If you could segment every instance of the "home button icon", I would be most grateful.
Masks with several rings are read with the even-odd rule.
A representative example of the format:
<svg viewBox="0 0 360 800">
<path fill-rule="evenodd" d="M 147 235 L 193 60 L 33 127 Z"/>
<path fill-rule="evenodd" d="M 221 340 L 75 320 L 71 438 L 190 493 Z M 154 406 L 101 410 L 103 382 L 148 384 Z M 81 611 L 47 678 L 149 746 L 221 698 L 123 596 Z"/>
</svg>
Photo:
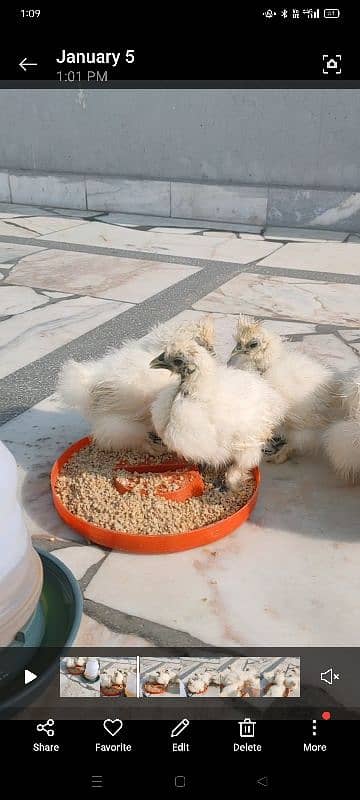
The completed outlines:
<svg viewBox="0 0 360 800">
<path fill-rule="evenodd" d="M 185 788 L 186 784 L 186 780 L 185 776 L 175 776 L 174 783 L 176 788 Z"/>
</svg>

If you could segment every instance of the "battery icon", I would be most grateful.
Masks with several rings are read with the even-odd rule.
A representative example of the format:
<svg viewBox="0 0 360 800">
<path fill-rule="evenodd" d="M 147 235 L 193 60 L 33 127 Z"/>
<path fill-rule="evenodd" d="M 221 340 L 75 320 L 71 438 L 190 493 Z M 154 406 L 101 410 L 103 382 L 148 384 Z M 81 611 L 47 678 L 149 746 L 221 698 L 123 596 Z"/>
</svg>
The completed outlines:
<svg viewBox="0 0 360 800">
<path fill-rule="evenodd" d="M 338 19 L 340 16 L 340 9 L 324 9 L 323 16 L 324 14 L 324 18 L 331 19 Z"/>
</svg>

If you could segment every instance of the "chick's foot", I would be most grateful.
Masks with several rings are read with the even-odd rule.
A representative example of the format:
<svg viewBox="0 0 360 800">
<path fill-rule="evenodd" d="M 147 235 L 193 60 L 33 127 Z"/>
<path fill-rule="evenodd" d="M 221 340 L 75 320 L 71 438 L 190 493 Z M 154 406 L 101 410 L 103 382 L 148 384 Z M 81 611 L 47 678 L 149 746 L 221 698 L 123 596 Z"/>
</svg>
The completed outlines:
<svg viewBox="0 0 360 800">
<path fill-rule="evenodd" d="M 282 448 L 287 444 L 285 437 L 279 434 L 274 436 L 266 442 L 262 449 L 262 454 L 266 457 L 274 456 Z"/>
<path fill-rule="evenodd" d="M 271 455 L 264 459 L 269 463 L 281 464 L 286 462 L 290 458 L 291 450 L 287 443 L 281 447 L 278 451 Z"/>
<path fill-rule="evenodd" d="M 226 483 L 225 478 L 224 476 L 219 476 L 213 480 L 213 487 L 218 491 L 224 493 L 228 491 L 228 487 Z"/>
<path fill-rule="evenodd" d="M 242 469 L 237 465 L 233 465 L 228 468 L 225 477 L 225 483 L 227 488 L 231 491 L 235 493 L 240 490 L 242 486 L 245 482 L 251 478 L 251 471 Z"/>
<path fill-rule="evenodd" d="M 151 455 L 156 456 L 162 455 L 166 453 L 167 449 L 160 437 L 157 436 L 154 432 L 150 431 L 147 435 L 147 441 L 144 443 L 143 450 Z"/>
</svg>

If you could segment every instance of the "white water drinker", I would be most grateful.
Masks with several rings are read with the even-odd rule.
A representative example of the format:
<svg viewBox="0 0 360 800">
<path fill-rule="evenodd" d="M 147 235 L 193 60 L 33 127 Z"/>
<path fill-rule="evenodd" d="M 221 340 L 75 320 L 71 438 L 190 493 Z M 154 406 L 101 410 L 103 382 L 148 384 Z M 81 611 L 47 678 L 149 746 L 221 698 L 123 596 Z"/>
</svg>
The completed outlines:
<svg viewBox="0 0 360 800">
<path fill-rule="evenodd" d="M 25 629 L 34 617 L 42 589 L 43 577 L 41 560 L 32 545 L 31 539 L 26 529 L 17 497 L 17 471 L 15 459 L 2 442 L 0 442 L 0 647 L 5 647 L 11 644 L 24 643 L 21 639 L 21 631 Z"/>
</svg>

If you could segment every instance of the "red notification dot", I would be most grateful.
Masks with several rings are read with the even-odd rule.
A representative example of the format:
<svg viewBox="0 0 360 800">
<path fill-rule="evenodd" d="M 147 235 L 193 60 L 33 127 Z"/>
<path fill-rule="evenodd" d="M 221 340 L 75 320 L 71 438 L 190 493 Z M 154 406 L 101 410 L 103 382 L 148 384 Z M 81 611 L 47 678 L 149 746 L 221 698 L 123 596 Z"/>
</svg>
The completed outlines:
<svg viewBox="0 0 360 800">
<path fill-rule="evenodd" d="M 324 711 L 322 714 L 322 719 L 325 720 L 329 720 L 331 717 L 331 713 L 328 711 Z"/>
</svg>

